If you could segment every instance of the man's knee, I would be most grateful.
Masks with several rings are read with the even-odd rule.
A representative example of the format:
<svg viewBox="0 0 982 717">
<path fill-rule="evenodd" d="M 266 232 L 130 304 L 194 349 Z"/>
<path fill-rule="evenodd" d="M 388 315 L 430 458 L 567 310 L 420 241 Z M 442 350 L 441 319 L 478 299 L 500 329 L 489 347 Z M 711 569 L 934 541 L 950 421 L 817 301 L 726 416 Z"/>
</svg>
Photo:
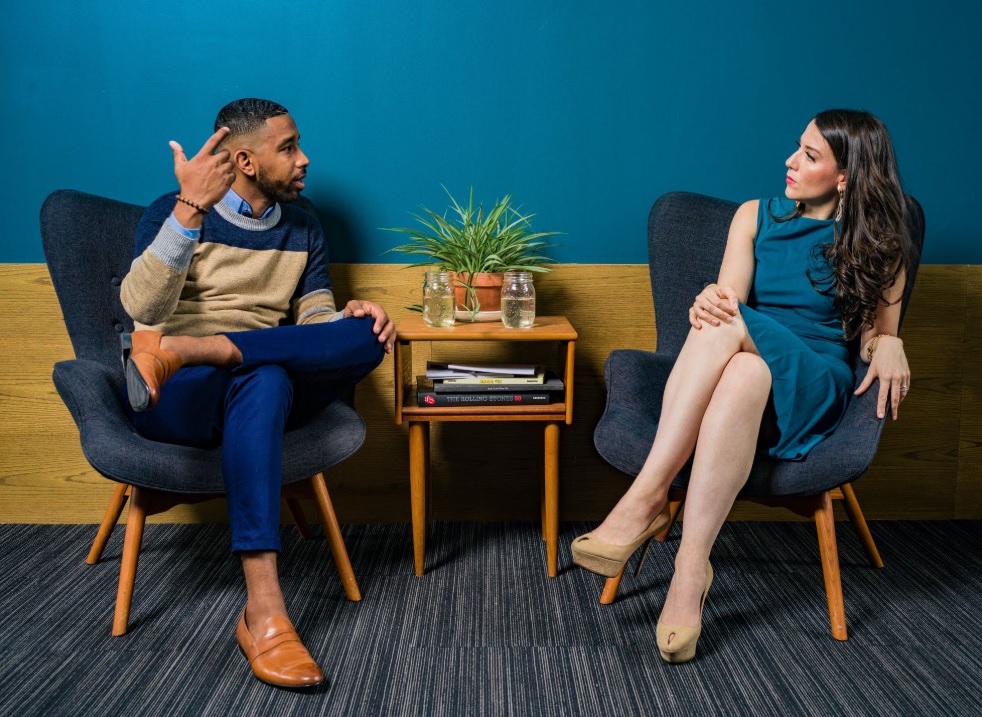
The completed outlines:
<svg viewBox="0 0 982 717">
<path fill-rule="evenodd" d="M 378 336 L 374 331 L 375 318 L 367 317 L 353 318 L 343 320 L 352 322 L 348 347 L 357 358 L 356 363 L 366 366 L 365 375 L 381 363 L 385 354 L 383 345 Z"/>
<path fill-rule="evenodd" d="M 234 387 L 230 394 L 231 400 L 248 396 L 256 401 L 257 405 L 275 406 L 280 405 L 290 406 L 293 395 L 293 384 L 289 375 L 285 369 L 277 365 L 262 365 L 250 369 L 236 376 L 234 380 Z"/>
</svg>

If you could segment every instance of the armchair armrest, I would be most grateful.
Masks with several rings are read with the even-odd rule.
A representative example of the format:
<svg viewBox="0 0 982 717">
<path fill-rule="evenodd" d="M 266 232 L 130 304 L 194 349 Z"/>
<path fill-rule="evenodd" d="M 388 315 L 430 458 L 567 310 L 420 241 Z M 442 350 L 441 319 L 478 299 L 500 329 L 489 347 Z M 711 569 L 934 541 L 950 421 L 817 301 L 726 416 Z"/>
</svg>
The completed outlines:
<svg viewBox="0 0 982 717">
<path fill-rule="evenodd" d="M 124 410 L 119 389 L 123 377 L 103 363 L 88 359 L 78 359 L 55 363 L 52 379 L 56 388 L 78 427 L 82 450 L 90 465 L 102 475 L 116 481 L 144 485 L 135 476 L 150 472 L 148 468 L 140 469 L 139 462 L 142 458 L 140 448 L 146 441 L 140 437 L 130 423 Z M 127 457 L 137 464 L 137 468 L 126 467 Z"/>
<path fill-rule="evenodd" d="M 835 465 L 836 486 L 850 482 L 867 471 L 875 456 L 882 431 L 889 418 L 879 419 L 875 413 L 880 383 L 876 379 L 862 396 L 853 396 L 840 424 L 832 435 L 813 449 L 805 461 Z M 869 367 L 856 358 L 854 369 L 854 390 L 862 381 Z"/>
<path fill-rule="evenodd" d="M 605 381 L 607 389 L 607 412 L 613 408 L 635 412 L 657 423 L 660 413 L 665 384 L 677 357 L 636 349 L 613 350 L 605 363 Z"/>
<path fill-rule="evenodd" d="M 102 363 L 88 359 L 78 359 L 55 363 L 52 378 L 58 392 L 71 414 L 80 431 L 87 420 L 109 419 L 117 416 L 119 421 L 129 427 L 118 390 L 122 378 Z"/>
<path fill-rule="evenodd" d="M 854 480 L 867 471 L 875 455 L 880 437 L 887 419 L 877 419 L 876 405 L 879 382 L 875 381 L 863 395 L 852 397 L 841 423 L 829 437 L 814 447 L 802 461 L 778 461 L 768 459 L 756 462 L 747 485 L 744 489 L 744 495 L 770 496 L 785 495 L 813 495 Z M 854 365 L 854 388 L 860 384 L 868 367 L 857 358 Z"/>
<path fill-rule="evenodd" d="M 629 475 L 637 475 L 650 449 L 658 424 L 665 384 L 675 362 L 675 357 L 636 349 L 613 350 L 605 365 L 605 381 L 607 389 L 607 401 L 605 411 L 594 432 L 594 444 L 601 456 L 609 463 Z"/>
</svg>

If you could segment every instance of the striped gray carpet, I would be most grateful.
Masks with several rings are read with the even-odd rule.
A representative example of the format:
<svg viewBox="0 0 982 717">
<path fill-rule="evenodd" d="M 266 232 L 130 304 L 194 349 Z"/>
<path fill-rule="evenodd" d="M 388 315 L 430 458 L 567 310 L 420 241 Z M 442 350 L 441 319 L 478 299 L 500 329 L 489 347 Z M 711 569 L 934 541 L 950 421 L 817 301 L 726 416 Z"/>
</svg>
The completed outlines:
<svg viewBox="0 0 982 717">
<path fill-rule="evenodd" d="M 872 524 L 887 569 L 871 570 L 847 525 L 839 525 L 840 547 L 850 639 L 844 644 L 831 639 L 813 525 L 802 523 L 730 523 L 725 526 L 713 555 L 716 572 L 697 661 L 681 666 L 663 665 L 655 647 L 654 629 L 676 544 L 653 548 L 640 579 L 625 578 L 618 604 L 603 607 L 596 602 L 602 579 L 569 567 L 555 579 L 545 577 L 543 545 L 533 524 L 436 523 L 430 531 L 429 572 L 421 579 L 412 573 L 411 538 L 408 525 L 345 526 L 345 536 L 365 599 L 356 605 L 345 600 L 324 540 L 301 541 L 285 528 L 281 571 L 294 622 L 330 680 L 325 688 L 304 694 L 271 688 L 253 679 L 233 637 L 244 596 L 238 565 L 228 556 L 225 526 L 151 526 L 147 527 L 128 636 L 109 636 L 123 531 L 117 529 L 99 566 L 83 564 L 94 527 L 0 525 L 0 715 L 14 715 L 846 715 L 978 715 L 982 676 L 982 524 L 975 522 L 892 522 Z M 569 566 L 568 541 L 587 525 L 565 524 L 560 562 Z"/>
</svg>

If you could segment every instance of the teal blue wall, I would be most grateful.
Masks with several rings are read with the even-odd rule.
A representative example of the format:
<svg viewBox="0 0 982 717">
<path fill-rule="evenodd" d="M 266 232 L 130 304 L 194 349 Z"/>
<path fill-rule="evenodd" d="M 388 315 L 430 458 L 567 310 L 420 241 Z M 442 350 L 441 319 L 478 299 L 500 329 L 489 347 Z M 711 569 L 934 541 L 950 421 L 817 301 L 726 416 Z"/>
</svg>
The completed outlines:
<svg viewBox="0 0 982 717">
<path fill-rule="evenodd" d="M 44 197 L 56 188 L 72 188 L 143 204 L 175 186 L 168 139 L 196 149 L 210 133 L 214 115 L 225 102 L 241 96 L 269 97 L 291 108 L 312 161 L 307 194 L 323 212 L 335 261 L 399 262 L 407 257 L 381 253 L 399 239 L 376 228 L 408 224 L 408 211 L 447 205 L 439 183 L 464 196 L 471 185 L 486 202 L 509 192 L 537 216 L 536 228 L 566 232 L 557 260 L 590 263 L 644 263 L 646 212 L 659 193 L 680 188 L 739 200 L 783 192 L 784 160 L 812 114 L 831 105 L 866 108 L 885 119 L 893 134 L 906 187 L 927 209 L 929 231 L 924 260 L 935 263 L 982 263 L 977 197 L 982 157 L 980 133 L 982 4 L 972 1 L 801 3 L 794 2 L 515 0 L 484 3 L 443 0 L 271 0 L 134 2 L 130 0 L 33 0 L 8 4 L 0 30 L 0 122 L 7 221 L 0 235 L 0 262 L 43 262 L 36 216 Z"/>
</svg>

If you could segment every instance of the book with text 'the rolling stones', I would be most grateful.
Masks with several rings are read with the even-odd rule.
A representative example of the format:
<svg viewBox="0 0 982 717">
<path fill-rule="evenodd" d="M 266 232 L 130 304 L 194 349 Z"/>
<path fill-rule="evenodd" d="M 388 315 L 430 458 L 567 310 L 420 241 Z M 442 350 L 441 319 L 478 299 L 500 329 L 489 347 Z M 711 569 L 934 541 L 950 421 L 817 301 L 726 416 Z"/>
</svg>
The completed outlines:
<svg viewBox="0 0 982 717">
<path fill-rule="evenodd" d="M 546 392 L 493 392 L 471 393 L 438 393 L 432 390 L 425 390 L 425 386 L 417 386 L 417 405 L 422 407 L 443 406 L 515 405 L 547 405 L 560 400 L 557 394 Z"/>
<path fill-rule="evenodd" d="M 439 394 L 462 393 L 506 392 L 555 392 L 562 393 L 564 389 L 563 381 L 554 373 L 549 370 L 542 374 L 543 380 L 538 383 L 513 382 L 511 378 L 478 383 L 463 383 L 437 379 L 432 381 L 424 376 L 417 376 L 417 386 L 426 390 L 432 390 Z"/>
</svg>

